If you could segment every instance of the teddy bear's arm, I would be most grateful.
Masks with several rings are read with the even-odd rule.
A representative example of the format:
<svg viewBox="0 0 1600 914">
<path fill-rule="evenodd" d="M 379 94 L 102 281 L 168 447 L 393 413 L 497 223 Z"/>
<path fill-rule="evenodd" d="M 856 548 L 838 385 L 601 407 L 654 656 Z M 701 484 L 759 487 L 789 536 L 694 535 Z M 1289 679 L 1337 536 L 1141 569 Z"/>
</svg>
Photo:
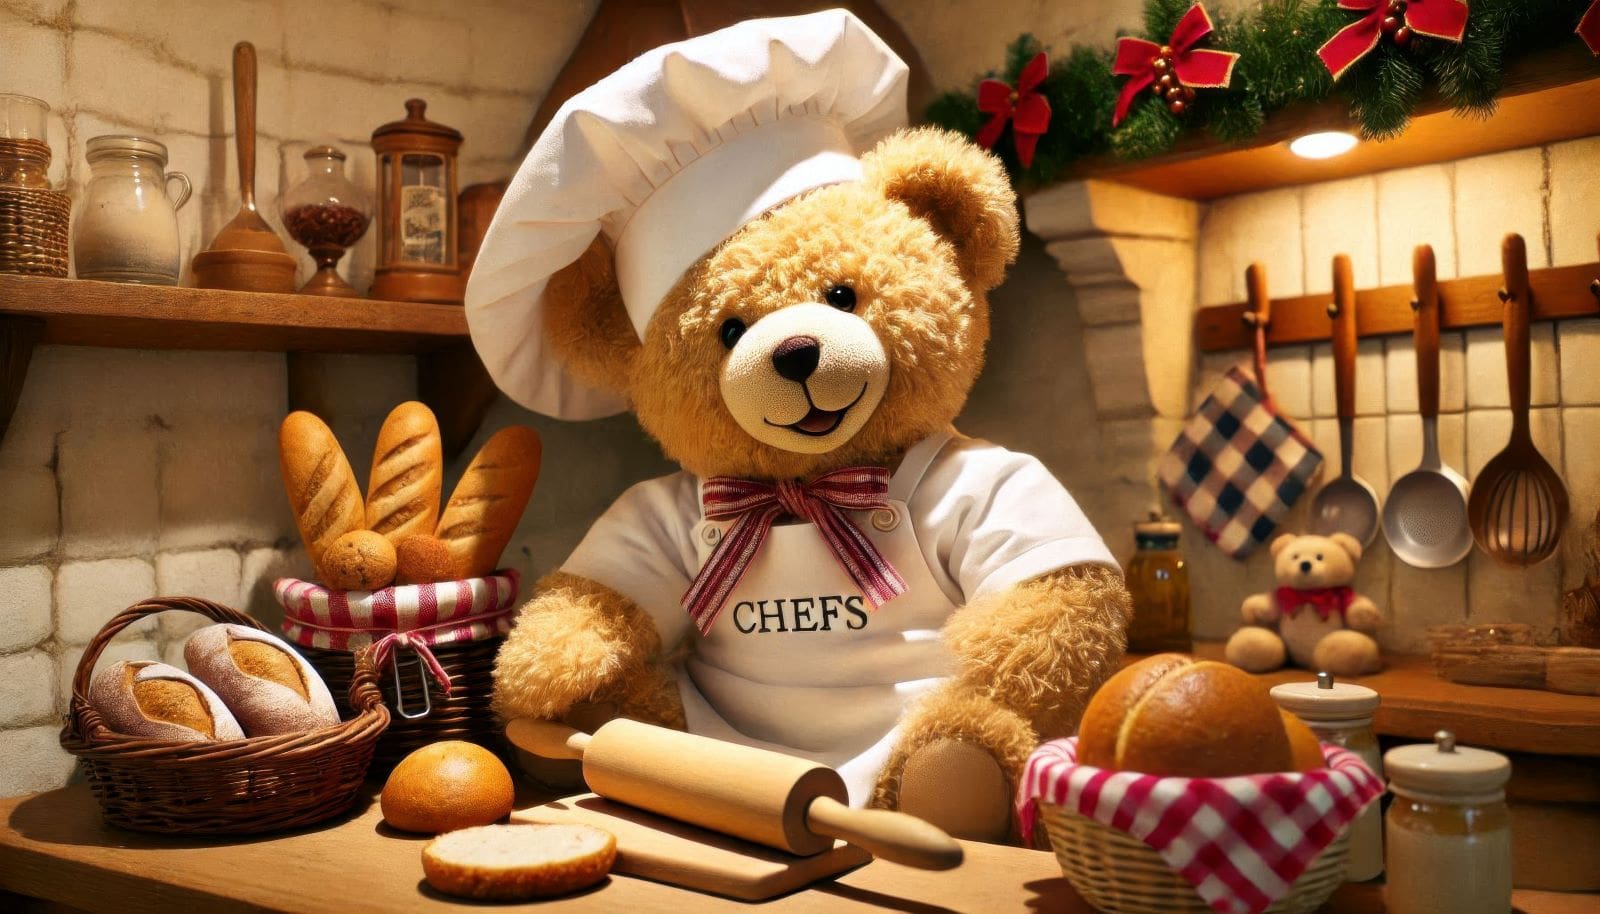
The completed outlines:
<svg viewBox="0 0 1600 914">
<path fill-rule="evenodd" d="M 1381 614 L 1374 602 L 1365 596 L 1357 595 L 1352 600 L 1345 613 L 1345 623 L 1348 628 L 1370 635 L 1376 635 L 1381 621 Z"/>
<path fill-rule="evenodd" d="M 1280 618 L 1280 611 L 1276 601 L 1270 593 L 1260 593 L 1247 596 L 1242 604 L 1241 611 L 1242 620 L 1247 625 L 1258 625 L 1268 627 L 1275 627 Z"/>
<path fill-rule="evenodd" d="M 977 599 L 954 613 L 942 632 L 956 658 L 958 671 L 952 686 L 987 698 L 1027 720 L 1043 740 L 1070 734 L 1075 728 L 1091 692 L 1118 669 L 1125 647 L 1125 628 L 1131 616 L 1131 599 L 1120 573 L 1106 566 L 1085 564 L 1061 569 Z"/>
<path fill-rule="evenodd" d="M 612 589 L 584 577 L 557 571 L 537 582 L 534 597 L 521 610 L 517 621 L 497 657 L 494 672 L 494 710 L 504 718 L 529 716 L 545 720 L 561 716 L 581 702 L 589 701 L 611 688 L 632 681 L 655 681 L 650 664 L 661 648 L 660 638 L 650 617 L 635 604 Z"/>
</svg>

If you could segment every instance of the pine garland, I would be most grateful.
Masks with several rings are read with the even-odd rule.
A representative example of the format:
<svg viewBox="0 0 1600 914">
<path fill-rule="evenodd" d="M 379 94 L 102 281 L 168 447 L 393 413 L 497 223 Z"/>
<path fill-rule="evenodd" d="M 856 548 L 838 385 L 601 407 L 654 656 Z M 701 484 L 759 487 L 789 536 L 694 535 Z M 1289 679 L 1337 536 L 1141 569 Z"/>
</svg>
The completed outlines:
<svg viewBox="0 0 1600 914">
<path fill-rule="evenodd" d="M 1270 114 L 1292 104 L 1339 98 L 1348 104 L 1352 121 L 1365 139 L 1384 139 L 1402 132 L 1429 86 L 1460 115 L 1487 117 L 1503 87 L 1504 61 L 1569 40 L 1590 0 L 1471 0 L 1465 39 L 1459 43 L 1417 36 L 1405 50 L 1385 40 L 1335 83 L 1315 51 L 1355 17 L 1338 6 L 1336 0 L 1268 0 L 1230 17 L 1210 9 L 1217 29 L 1204 46 L 1241 53 L 1228 90 L 1201 90 L 1184 115 L 1173 115 L 1158 97 L 1145 92 L 1119 127 L 1110 127 L 1122 79 L 1112 75 L 1112 49 L 1075 45 L 1063 56 L 1051 55 L 1049 76 L 1039 88 L 1051 104 L 1052 118 L 1028 169 L 1020 166 L 1008 130 L 994 149 L 1017 184 L 1047 184 L 1063 174 L 1076 159 L 1108 153 L 1124 159 L 1137 159 L 1165 153 L 1187 132 L 1202 131 L 1222 141 L 1241 141 L 1258 134 Z M 974 89 L 944 93 L 927 108 L 926 121 L 973 137 L 988 119 L 977 107 Z M 1195 0 L 1145 0 L 1142 36 L 1163 43 Z M 1033 55 L 1050 50 L 1026 33 L 1008 46 L 1003 68 L 983 75 L 1013 84 Z"/>
</svg>

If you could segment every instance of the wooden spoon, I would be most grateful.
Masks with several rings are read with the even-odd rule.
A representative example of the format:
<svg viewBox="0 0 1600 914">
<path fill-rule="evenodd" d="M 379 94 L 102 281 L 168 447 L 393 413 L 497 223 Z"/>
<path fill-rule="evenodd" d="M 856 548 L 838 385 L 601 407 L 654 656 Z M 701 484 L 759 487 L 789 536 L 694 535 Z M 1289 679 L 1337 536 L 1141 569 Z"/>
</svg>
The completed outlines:
<svg viewBox="0 0 1600 914">
<path fill-rule="evenodd" d="M 1531 299 L 1524 239 L 1516 233 L 1506 235 L 1501 249 L 1505 287 L 1499 294 L 1506 305 L 1503 322 L 1506 347 L 1509 396 L 1513 423 L 1509 444 L 1485 466 L 1472 486 L 1468 508 L 1473 536 L 1479 547 L 1500 563 L 1516 566 L 1531 566 L 1553 555 L 1570 513 L 1567 493 L 1557 473 L 1538 451 L 1531 438 L 1529 420 L 1531 373 L 1530 330 Z"/>
</svg>

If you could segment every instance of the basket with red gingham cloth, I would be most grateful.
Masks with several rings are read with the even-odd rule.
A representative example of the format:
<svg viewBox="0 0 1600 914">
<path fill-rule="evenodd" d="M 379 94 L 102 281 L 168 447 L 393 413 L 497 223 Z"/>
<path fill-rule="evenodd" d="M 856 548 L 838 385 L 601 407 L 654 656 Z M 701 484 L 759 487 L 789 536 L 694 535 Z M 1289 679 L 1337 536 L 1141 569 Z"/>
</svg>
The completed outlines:
<svg viewBox="0 0 1600 914">
<path fill-rule="evenodd" d="M 1325 744 L 1326 769 L 1218 778 L 1165 777 L 1104 769 L 1076 763 L 1077 737 L 1041 744 L 1029 758 L 1018 793 L 1017 807 L 1025 838 L 1031 837 L 1039 802 L 1060 806 L 1140 840 L 1158 853 L 1213 909 L 1224 914 L 1257 914 L 1289 892 L 1294 882 L 1384 788 L 1381 780 L 1355 753 Z"/>
</svg>

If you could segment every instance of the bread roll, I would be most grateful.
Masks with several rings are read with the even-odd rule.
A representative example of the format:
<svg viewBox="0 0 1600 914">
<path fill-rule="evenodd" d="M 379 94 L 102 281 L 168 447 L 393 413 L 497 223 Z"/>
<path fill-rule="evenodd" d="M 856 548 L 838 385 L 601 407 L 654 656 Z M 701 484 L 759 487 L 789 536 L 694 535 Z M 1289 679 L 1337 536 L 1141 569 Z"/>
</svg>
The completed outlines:
<svg viewBox="0 0 1600 914">
<path fill-rule="evenodd" d="M 424 875 L 431 886 L 444 893 L 473 899 L 503 901 L 562 895 L 594 885 L 606 877 L 616 858 L 615 836 L 599 828 L 578 824 L 556 825 L 518 824 L 482 826 L 451 832 L 434 839 L 422 849 Z"/>
<path fill-rule="evenodd" d="M 439 517 L 443 468 L 442 448 L 438 424 L 432 411 L 421 402 L 409 401 L 399 405 L 389 414 L 380 430 L 374 452 L 365 510 L 366 528 L 386 537 L 396 547 L 405 537 L 416 534 L 434 534 Z"/>
<path fill-rule="evenodd" d="M 1136 663 L 1115 674 L 1090 701 L 1080 726 L 1079 761 L 1092 766 L 1166 776 L 1217 777 L 1291 770 L 1290 742 L 1278 709 L 1265 686 L 1249 674 L 1221 662 L 1200 661 L 1178 654 L 1160 654 Z"/>
<path fill-rule="evenodd" d="M 332 432 L 322 420 L 309 412 L 297 411 L 287 415 L 280 428 L 280 468 L 289 502 L 309 557 L 319 576 L 323 574 L 321 559 L 327 548 L 340 536 L 363 527 L 365 511 L 358 484 L 349 463 Z"/>
<path fill-rule="evenodd" d="M 164 663 L 149 661 L 120 661 L 102 670 L 93 678 L 87 699 L 112 731 L 125 735 L 183 741 L 235 740 L 243 738 L 244 733 L 232 713 L 212 690 L 191 675 Z"/>
<path fill-rule="evenodd" d="M 447 544 L 433 535 L 414 535 L 404 538 L 396 547 L 396 582 L 400 584 L 423 584 L 436 583 L 455 579 L 454 559 Z"/>
<path fill-rule="evenodd" d="M 1325 767 L 1326 763 L 1318 738 L 1308 725 L 1287 710 L 1279 710 L 1290 745 L 1291 753 L 1291 769 L 1297 771 L 1307 771 Z"/>
<path fill-rule="evenodd" d="M 323 583 L 330 588 L 353 591 L 370 591 L 389 586 L 395 580 L 397 556 L 394 546 L 383 535 L 367 530 L 357 530 L 346 534 L 333 542 L 324 554 L 322 564 Z"/>
<path fill-rule="evenodd" d="M 536 431 L 525 426 L 508 426 L 495 433 L 473 459 L 444 509 L 437 533 L 450 549 L 456 578 L 480 577 L 496 569 L 501 554 L 516 528 L 536 482 L 540 466 L 541 444 Z"/>
<path fill-rule="evenodd" d="M 340 723 L 338 712 L 326 685 L 313 668 L 285 642 L 271 634 L 246 626 L 222 623 L 196 630 L 184 645 L 184 658 L 193 676 L 208 685 L 230 709 L 248 735 L 257 736 L 308 731 Z"/>
<path fill-rule="evenodd" d="M 381 793 L 380 804 L 385 821 L 393 827 L 405 831 L 434 834 L 496 822 L 508 816 L 513 808 L 514 788 L 510 774 L 499 758 L 482 746 L 459 740 L 445 740 L 425 746 L 406 756 L 391 772 Z"/>
</svg>

